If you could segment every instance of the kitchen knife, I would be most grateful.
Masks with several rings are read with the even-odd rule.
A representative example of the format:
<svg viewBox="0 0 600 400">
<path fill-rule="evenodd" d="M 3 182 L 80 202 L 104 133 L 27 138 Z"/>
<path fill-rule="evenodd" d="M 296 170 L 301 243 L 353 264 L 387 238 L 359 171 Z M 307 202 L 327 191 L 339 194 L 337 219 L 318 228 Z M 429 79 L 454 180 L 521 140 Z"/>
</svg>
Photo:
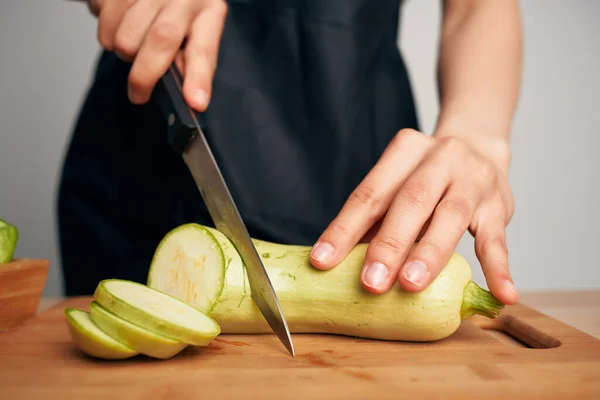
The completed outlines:
<svg viewBox="0 0 600 400">
<path fill-rule="evenodd" d="M 168 142 L 177 153 L 181 154 L 193 177 L 216 227 L 220 231 L 231 241 L 239 253 L 246 268 L 253 300 L 270 326 L 293 357 L 295 353 L 288 326 L 269 278 L 218 167 L 196 116 L 186 103 L 182 93 L 182 78 L 174 63 L 156 85 L 153 96 L 168 121 Z M 86 0 L 73 0 L 77 2 L 86 2 Z"/>
<path fill-rule="evenodd" d="M 169 144 L 177 153 L 181 154 L 193 177 L 214 223 L 216 228 L 230 240 L 241 256 L 248 276 L 252 298 L 266 320 L 288 351 L 294 356 L 294 349 L 289 330 L 274 290 L 267 273 L 224 180 L 194 111 L 187 104 L 182 93 L 182 78 L 176 66 L 172 64 L 155 88 L 153 96 L 166 118 L 168 127 L 167 135 Z"/>
</svg>

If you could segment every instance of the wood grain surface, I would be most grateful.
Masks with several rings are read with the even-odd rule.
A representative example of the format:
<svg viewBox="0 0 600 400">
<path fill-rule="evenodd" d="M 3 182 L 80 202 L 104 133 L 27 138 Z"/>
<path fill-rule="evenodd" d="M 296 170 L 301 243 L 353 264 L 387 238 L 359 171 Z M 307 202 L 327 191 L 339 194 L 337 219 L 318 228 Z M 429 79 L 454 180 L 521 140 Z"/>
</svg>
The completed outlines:
<svg viewBox="0 0 600 400">
<path fill-rule="evenodd" d="M 24 321 L 36 315 L 36 311 L 38 307 L 49 269 L 49 261 L 44 259 L 34 259 L 25 258 L 21 259 L 16 259 L 10 263 L 0 264 L 0 333 L 18 325 Z"/>
<path fill-rule="evenodd" d="M 89 298 L 77 298 L 58 304 L 19 326 L 0 335 L 0 399 L 46 399 L 87 398 L 168 399 L 230 398 L 357 399 L 417 398 L 464 399 L 516 398 L 531 399 L 600 399 L 600 340 L 523 305 L 507 307 L 499 319 L 492 321 L 477 317 L 464 322 L 458 331 L 450 338 L 433 343 L 387 342 L 326 335 L 293 335 L 297 356 L 293 359 L 273 335 L 222 335 L 205 349 L 189 348 L 169 361 L 150 360 L 142 356 L 123 361 L 100 361 L 84 356 L 71 342 L 63 315 L 64 308 L 73 306 L 88 310 Z"/>
</svg>

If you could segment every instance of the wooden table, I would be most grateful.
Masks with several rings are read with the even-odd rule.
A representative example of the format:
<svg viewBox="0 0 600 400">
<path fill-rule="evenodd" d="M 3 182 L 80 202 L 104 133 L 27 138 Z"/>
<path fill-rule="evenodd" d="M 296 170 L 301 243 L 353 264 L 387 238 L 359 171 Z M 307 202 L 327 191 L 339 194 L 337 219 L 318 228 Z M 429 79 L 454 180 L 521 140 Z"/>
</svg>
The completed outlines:
<svg viewBox="0 0 600 400">
<path fill-rule="evenodd" d="M 523 293 L 521 305 L 507 307 L 503 316 L 493 321 L 473 317 L 462 325 L 455 334 L 445 340 L 431 343 L 412 343 L 375 341 L 329 335 L 295 335 L 296 358 L 292 359 L 273 335 L 223 335 L 204 349 L 191 348 L 167 362 L 155 362 L 142 357 L 120 362 L 101 362 L 81 356 L 69 339 L 62 310 L 55 308 L 23 324 L 20 329 L 7 332 L 0 336 L 0 399 L 37 398 L 57 399 L 70 398 L 131 398 L 150 399 L 181 398 L 286 398 L 302 400 L 308 398 L 331 399 L 335 398 L 352 399 L 412 397 L 427 399 L 439 398 L 463 400 L 496 399 L 600 399 L 600 290 L 568 292 Z M 92 298 L 71 299 L 62 305 L 79 308 L 86 307 Z M 506 343 L 492 332 L 501 330 L 521 342 Z M 60 299 L 43 299 L 40 311 L 56 305 Z"/>
<path fill-rule="evenodd" d="M 600 289 L 598 290 L 568 291 L 559 291 L 527 292 L 521 293 L 521 303 L 571 326 L 595 337 L 600 339 Z M 43 298 L 38 311 L 40 312 L 49 308 L 61 301 L 61 298 Z"/>
</svg>

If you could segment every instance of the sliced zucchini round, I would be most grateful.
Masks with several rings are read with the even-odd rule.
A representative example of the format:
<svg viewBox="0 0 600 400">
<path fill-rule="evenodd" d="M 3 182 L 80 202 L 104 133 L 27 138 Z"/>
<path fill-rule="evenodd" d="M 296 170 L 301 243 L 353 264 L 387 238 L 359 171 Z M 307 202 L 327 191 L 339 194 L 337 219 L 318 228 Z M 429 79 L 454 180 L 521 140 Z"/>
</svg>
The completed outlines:
<svg viewBox="0 0 600 400">
<path fill-rule="evenodd" d="M 216 321 L 198 309 L 185 302 L 167 294 L 139 283 L 116 279 L 108 279 L 100 282 L 94 294 L 94 300 L 103 307 L 117 316 L 150 331 L 189 345 L 200 346 L 206 346 L 222 332 Z"/>
<path fill-rule="evenodd" d="M 224 286 L 226 265 L 228 261 L 225 257 L 220 244 L 210 230 L 198 224 L 188 223 L 175 228 L 166 234 L 157 247 L 150 266 L 147 282 L 147 286 L 171 295 L 176 293 L 178 298 L 192 305 L 208 315 L 213 308 Z"/>
<path fill-rule="evenodd" d="M 76 345 L 86 354 L 93 357 L 112 360 L 128 359 L 139 354 L 134 349 L 115 339 L 103 331 L 92 321 L 88 312 L 74 308 L 66 308 L 65 314 L 70 334 Z"/>
<path fill-rule="evenodd" d="M 103 331 L 120 342 L 124 343 L 138 352 L 147 356 L 160 359 L 167 359 L 173 357 L 187 347 L 187 344 L 153 332 L 132 323 L 112 313 L 94 301 L 90 306 L 90 316 L 93 322 Z"/>
</svg>

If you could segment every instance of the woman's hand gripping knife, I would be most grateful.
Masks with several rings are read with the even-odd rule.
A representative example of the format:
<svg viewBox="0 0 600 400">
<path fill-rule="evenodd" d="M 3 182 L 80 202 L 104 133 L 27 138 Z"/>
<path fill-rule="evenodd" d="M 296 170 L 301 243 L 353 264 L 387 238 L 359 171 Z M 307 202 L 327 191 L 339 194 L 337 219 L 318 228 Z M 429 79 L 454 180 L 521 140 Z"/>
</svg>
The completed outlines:
<svg viewBox="0 0 600 400">
<path fill-rule="evenodd" d="M 184 78 L 183 93 L 189 105 L 197 111 L 202 112 L 207 108 L 210 101 L 213 79 L 218 57 L 219 46 L 227 12 L 227 3 L 223 0 L 88 0 L 88 6 L 93 15 L 98 17 L 98 39 L 103 48 L 116 54 L 121 58 L 132 63 L 128 81 L 128 97 L 133 104 L 143 104 L 149 101 L 154 87 L 158 81 L 174 61 Z"/>
</svg>

